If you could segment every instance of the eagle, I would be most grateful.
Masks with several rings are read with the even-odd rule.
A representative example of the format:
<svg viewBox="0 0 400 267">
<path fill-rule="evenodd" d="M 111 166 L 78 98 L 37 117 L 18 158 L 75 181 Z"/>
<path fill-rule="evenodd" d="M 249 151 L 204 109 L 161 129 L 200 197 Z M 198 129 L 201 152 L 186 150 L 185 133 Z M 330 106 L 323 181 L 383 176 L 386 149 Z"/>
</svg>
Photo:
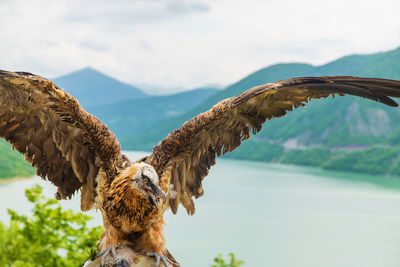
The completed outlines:
<svg viewBox="0 0 400 267">
<path fill-rule="evenodd" d="M 164 222 L 163 215 L 169 209 L 176 215 L 179 205 L 183 206 L 189 215 L 195 214 L 195 205 L 193 200 L 204 195 L 202 183 L 218 157 L 237 148 L 241 143 L 260 131 L 265 121 L 283 116 L 289 111 L 306 105 L 311 99 L 326 98 L 330 96 L 349 94 L 369 99 L 394 107 L 399 105 L 390 97 L 400 97 L 400 81 L 385 79 L 342 76 L 302 77 L 288 79 L 254 87 L 235 96 L 221 101 L 207 111 L 196 116 L 171 133 L 154 147 L 151 154 L 135 161 L 122 154 L 120 144 L 113 133 L 98 119 L 84 110 L 76 99 L 49 80 L 37 75 L 25 72 L 0 71 L 0 136 L 10 143 L 14 149 L 25 155 L 25 159 L 37 170 L 37 175 L 57 186 L 56 199 L 68 199 L 80 189 L 81 210 L 98 209 L 102 215 L 104 232 L 97 243 L 99 253 L 94 261 L 88 260 L 83 266 L 133 266 L 137 263 L 132 259 L 140 254 L 152 259 L 154 266 L 180 266 L 167 249 L 163 231 Z M 92 265 L 97 260 L 98 265 Z"/>
</svg>

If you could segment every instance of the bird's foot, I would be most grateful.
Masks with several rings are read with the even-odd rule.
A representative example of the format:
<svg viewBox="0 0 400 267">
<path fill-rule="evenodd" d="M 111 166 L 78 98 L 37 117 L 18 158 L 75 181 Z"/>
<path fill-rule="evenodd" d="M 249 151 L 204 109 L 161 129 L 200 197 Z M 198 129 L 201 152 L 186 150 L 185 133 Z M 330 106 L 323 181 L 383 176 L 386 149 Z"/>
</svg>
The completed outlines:
<svg viewBox="0 0 400 267">
<path fill-rule="evenodd" d="M 116 253 L 116 247 L 112 246 L 109 246 L 105 251 L 101 253 L 102 255 L 102 257 L 100 267 L 129 267 L 129 266 L 128 262 L 124 259 L 118 259 Z"/>
<path fill-rule="evenodd" d="M 168 263 L 173 264 L 173 262 L 165 256 L 156 252 L 151 252 L 144 250 L 143 249 L 142 253 L 145 253 L 146 256 L 154 257 L 156 261 L 156 265 L 154 266 L 158 267 L 161 261 L 164 267 L 168 267 Z"/>
</svg>

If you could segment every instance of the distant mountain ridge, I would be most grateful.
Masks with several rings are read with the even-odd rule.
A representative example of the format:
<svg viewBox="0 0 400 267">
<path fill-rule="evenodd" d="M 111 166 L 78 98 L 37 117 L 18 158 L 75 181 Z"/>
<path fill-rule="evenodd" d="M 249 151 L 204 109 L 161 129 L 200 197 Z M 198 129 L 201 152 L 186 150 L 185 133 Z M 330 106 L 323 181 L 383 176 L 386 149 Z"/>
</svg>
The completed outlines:
<svg viewBox="0 0 400 267">
<path fill-rule="evenodd" d="M 175 94 L 160 96 L 151 96 L 144 98 L 127 100 L 112 104 L 93 107 L 88 110 L 107 124 L 110 129 L 115 133 L 118 138 L 123 138 L 133 134 L 144 133 L 151 124 L 170 118 L 178 116 L 193 108 L 218 91 L 216 88 L 199 88 Z"/>
<path fill-rule="evenodd" d="M 148 95 L 136 87 L 121 82 L 89 67 L 88 67 L 60 77 L 53 80 L 55 84 L 61 87 L 73 96 L 78 99 L 79 103 L 89 112 L 100 118 L 115 133 L 118 138 L 122 138 L 134 134 L 142 133 L 151 123 L 171 117 L 180 115 L 196 106 L 213 94 L 217 92 L 217 88 L 205 87 L 168 95 Z"/>
<path fill-rule="evenodd" d="M 137 99 L 147 97 L 148 95 L 139 89 L 131 85 L 121 82 L 102 73 L 89 67 L 88 67 L 69 74 L 53 79 L 54 83 L 61 87 L 67 92 L 77 98 L 80 103 L 84 108 L 88 108 L 101 105 L 111 104 L 130 99 Z"/>
</svg>

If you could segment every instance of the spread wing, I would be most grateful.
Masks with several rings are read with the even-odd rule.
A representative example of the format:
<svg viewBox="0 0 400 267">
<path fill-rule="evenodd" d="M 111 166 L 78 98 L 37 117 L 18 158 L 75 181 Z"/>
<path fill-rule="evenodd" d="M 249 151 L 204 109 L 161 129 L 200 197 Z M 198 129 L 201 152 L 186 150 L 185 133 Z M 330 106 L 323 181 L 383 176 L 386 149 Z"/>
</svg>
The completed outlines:
<svg viewBox="0 0 400 267">
<path fill-rule="evenodd" d="M 121 153 L 120 145 L 109 129 L 96 118 L 81 108 L 77 100 L 65 92 L 47 79 L 29 73 L 17 72 L 0 71 L 0 136 L 12 144 L 13 148 L 24 154 L 27 161 L 37 168 L 37 174 L 43 178 L 49 180 L 58 187 L 57 198 L 62 199 L 70 198 L 75 191 L 81 189 L 81 210 L 89 210 L 94 203 L 97 173 L 101 170 L 105 171 L 107 179 L 112 179 L 124 166 L 129 165 L 129 161 Z"/>
<path fill-rule="evenodd" d="M 203 195 L 202 180 L 208 173 L 211 166 L 215 164 L 216 156 L 232 151 L 240 145 L 242 141 L 249 139 L 251 131 L 255 134 L 261 130 L 263 123 L 267 120 L 283 116 L 289 111 L 306 104 L 310 100 L 314 98 L 325 98 L 331 95 L 343 95 L 348 94 L 363 97 L 395 107 L 397 103 L 388 97 L 400 97 L 400 81 L 382 79 L 341 76 L 334 76 L 330 77 L 312 77 L 294 78 L 255 87 L 234 97 L 223 100 L 206 112 L 200 114 L 184 124 L 178 129 L 172 132 L 154 148 L 152 154 L 144 160 L 154 166 L 160 177 L 161 183 L 165 191 L 169 190 L 169 204 L 173 212 L 176 213 L 179 203 L 183 204 L 189 214 L 193 214 L 195 209 L 192 197 L 198 198 Z"/>
</svg>

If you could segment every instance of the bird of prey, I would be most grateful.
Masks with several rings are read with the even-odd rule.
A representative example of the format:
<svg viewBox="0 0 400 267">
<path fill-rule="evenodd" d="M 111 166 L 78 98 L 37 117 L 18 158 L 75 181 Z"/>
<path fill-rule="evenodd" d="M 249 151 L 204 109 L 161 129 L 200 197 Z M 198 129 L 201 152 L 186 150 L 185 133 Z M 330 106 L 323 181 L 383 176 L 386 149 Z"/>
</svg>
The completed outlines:
<svg viewBox="0 0 400 267">
<path fill-rule="evenodd" d="M 98 243 L 102 266 L 130 266 L 129 260 L 118 258 L 116 251 L 122 246 L 129 247 L 132 251 L 145 253 L 156 258 L 156 266 L 179 266 L 166 248 L 166 243 L 163 233 L 163 213 L 170 208 L 175 215 L 180 204 L 192 215 L 195 211 L 194 199 L 203 196 L 202 181 L 216 161 L 216 157 L 234 150 L 245 140 L 250 139 L 251 131 L 255 134 L 260 131 L 263 123 L 267 120 L 283 116 L 289 111 L 305 105 L 310 99 L 349 94 L 370 99 L 394 107 L 398 104 L 389 97 L 400 97 L 400 81 L 372 78 L 364 78 L 344 76 L 306 77 L 288 79 L 254 87 L 236 96 L 224 100 L 218 103 L 208 111 L 200 114 L 185 123 L 178 129 L 172 132 L 154 148 L 151 154 L 139 160 L 132 161 L 122 154 L 120 145 L 113 133 L 98 119 L 84 110 L 79 104 L 77 100 L 47 79 L 30 73 L 0 71 L 0 136 L 12 144 L 13 148 L 24 154 L 27 161 L 36 168 L 39 176 L 52 182 L 58 189 L 56 195 L 57 199 L 69 199 L 77 190 L 81 191 L 81 210 L 86 211 L 93 208 L 99 209 L 102 215 L 104 231 Z M 114 261 L 109 263 L 110 256 Z"/>
</svg>

